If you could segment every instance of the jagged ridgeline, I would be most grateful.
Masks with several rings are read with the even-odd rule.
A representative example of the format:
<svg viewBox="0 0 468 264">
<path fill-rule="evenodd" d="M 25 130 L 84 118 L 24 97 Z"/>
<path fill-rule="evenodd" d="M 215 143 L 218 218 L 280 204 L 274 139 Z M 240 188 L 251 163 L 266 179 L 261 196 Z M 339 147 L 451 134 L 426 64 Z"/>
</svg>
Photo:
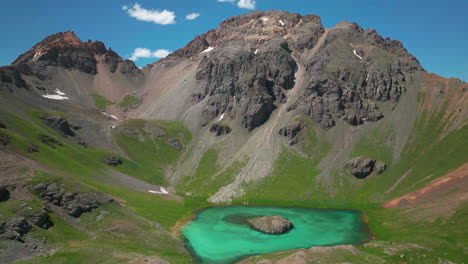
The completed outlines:
<svg viewBox="0 0 468 264">
<path fill-rule="evenodd" d="M 387 262 L 432 263 L 429 258 L 458 263 L 463 260 L 467 233 L 456 230 L 466 218 L 467 167 L 467 83 L 427 73 L 399 41 L 381 37 L 377 31 L 344 21 L 331 28 L 324 28 L 319 16 L 297 14 L 280 11 L 256 11 L 222 21 L 218 28 L 208 31 L 165 58 L 141 68 L 98 41 L 82 41 L 72 32 L 63 32 L 47 37 L 20 56 L 10 65 L 0 68 L 0 263 L 24 260 L 28 263 L 141 263 L 191 263 L 191 257 L 177 231 L 195 210 L 214 204 L 289 205 L 362 210 L 377 240 L 362 246 L 311 250 L 261 256 L 267 263 L 305 263 L 314 258 L 325 263 L 340 263 L 348 261 L 379 263 Z M 240 263 L 257 263 L 255 258 L 246 258 Z"/>
</svg>

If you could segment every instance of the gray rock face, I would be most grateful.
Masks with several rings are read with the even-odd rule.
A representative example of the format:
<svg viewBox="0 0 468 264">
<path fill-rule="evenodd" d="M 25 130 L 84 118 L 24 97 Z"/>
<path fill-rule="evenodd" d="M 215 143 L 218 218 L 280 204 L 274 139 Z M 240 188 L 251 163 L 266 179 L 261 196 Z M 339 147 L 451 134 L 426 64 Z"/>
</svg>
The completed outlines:
<svg viewBox="0 0 468 264">
<path fill-rule="evenodd" d="M 381 174 L 386 168 L 386 164 L 381 161 L 377 161 L 374 159 L 368 158 L 358 157 L 351 160 L 346 163 L 346 167 L 352 175 L 358 178 L 365 178 L 375 171 L 379 174 Z"/>
<path fill-rule="evenodd" d="M 302 131 L 305 125 L 303 121 L 299 120 L 293 120 L 291 123 L 284 127 L 279 130 L 279 134 L 283 136 L 288 138 L 289 140 L 290 145 L 292 145 L 296 144 L 301 140 L 297 138 L 298 133 Z"/>
<path fill-rule="evenodd" d="M 39 194 L 46 202 L 62 208 L 71 216 L 76 217 L 80 217 L 84 212 L 89 212 L 94 209 L 103 204 L 114 203 L 116 202 L 113 199 L 101 193 L 91 192 L 71 192 L 65 193 L 65 185 L 57 185 L 56 183 L 52 183 L 48 184 L 43 183 L 37 185 L 32 188 L 32 190 L 39 193 Z"/>
<path fill-rule="evenodd" d="M 258 217 L 247 219 L 247 222 L 254 228 L 262 232 L 269 234 L 282 234 L 287 232 L 293 228 L 293 226 L 292 222 L 287 219 L 280 216 L 265 216 L 261 217 Z"/>
<path fill-rule="evenodd" d="M 0 132 L 0 144 L 4 146 L 8 145 L 11 140 L 11 137 L 7 134 L 1 131 Z"/>
<path fill-rule="evenodd" d="M 2 185 L 0 185 L 0 202 L 9 200 L 10 197 L 10 193 L 6 186 Z"/>
<path fill-rule="evenodd" d="M 84 147 L 86 147 L 87 146 L 85 142 L 75 133 L 76 128 L 80 127 L 69 123 L 66 119 L 62 117 L 50 116 L 40 116 L 41 120 L 46 124 L 53 129 L 63 137 L 69 139 L 78 144 Z"/>
<path fill-rule="evenodd" d="M 44 211 L 43 212 L 36 214 L 30 215 L 28 218 L 31 223 L 43 229 L 47 229 L 53 226 L 53 222 L 52 222 L 48 213 Z"/>
<path fill-rule="evenodd" d="M 228 19 L 222 23 L 219 28 L 197 37 L 186 46 L 170 55 L 167 60 L 203 55 L 195 78 L 206 85 L 202 90 L 193 93 L 193 102 L 197 103 L 208 97 L 203 113 L 209 121 L 223 112 L 229 112 L 231 116 L 240 115 L 243 124 L 248 130 L 252 130 L 266 122 L 277 106 L 287 101 L 286 91 L 294 87 L 297 62 L 305 66 L 305 79 L 302 83 L 302 93 L 295 102 L 298 110 L 307 115 L 324 130 L 334 126 L 337 119 L 341 119 L 354 126 L 377 121 L 384 118 L 379 106 L 380 102 L 397 102 L 407 87 L 405 73 L 423 70 L 418 61 L 397 41 L 382 38 L 374 29 L 364 30 L 355 23 L 343 22 L 339 24 L 324 35 L 325 31 L 318 16 L 304 16 L 278 11 L 263 12 L 259 11 Z M 324 40 L 312 57 L 308 55 L 323 35 Z M 211 52 L 200 53 L 209 47 L 215 47 Z M 295 57 L 291 56 L 294 50 Z"/>
<path fill-rule="evenodd" d="M 107 165 L 115 167 L 122 164 L 123 163 L 122 161 L 119 157 L 113 156 L 109 156 L 105 157 L 104 161 Z"/>
<path fill-rule="evenodd" d="M 215 123 L 211 126 L 210 131 L 210 132 L 214 133 L 217 136 L 221 136 L 229 134 L 231 132 L 231 128 L 227 125 L 225 124 Z"/>
<path fill-rule="evenodd" d="M 32 228 L 32 226 L 28 223 L 24 217 L 12 217 L 3 222 L 0 222 L 0 238 L 3 238 L 15 240 L 22 241 L 22 236 L 29 232 Z"/>
</svg>

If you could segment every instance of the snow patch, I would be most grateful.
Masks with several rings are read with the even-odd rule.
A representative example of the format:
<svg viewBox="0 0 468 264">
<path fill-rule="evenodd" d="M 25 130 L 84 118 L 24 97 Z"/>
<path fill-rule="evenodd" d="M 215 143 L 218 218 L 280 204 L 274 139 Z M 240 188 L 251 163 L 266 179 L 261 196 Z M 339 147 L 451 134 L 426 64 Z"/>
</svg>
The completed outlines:
<svg viewBox="0 0 468 264">
<path fill-rule="evenodd" d="M 222 120 L 223 118 L 224 120 L 225 113 L 223 113 L 218 120 L 218 122 Z"/>
<path fill-rule="evenodd" d="M 142 67 L 138 67 L 140 70 L 144 68 Z"/>
<path fill-rule="evenodd" d="M 284 21 L 282 20 L 277 21 L 283 26 L 285 25 Z"/>
<path fill-rule="evenodd" d="M 45 94 L 47 95 L 42 95 L 42 97 L 55 100 L 67 100 L 70 98 L 61 95 L 55 94 L 57 95 L 53 95 Z"/>
<path fill-rule="evenodd" d="M 206 53 L 211 51 L 214 50 L 214 47 L 208 47 L 208 48 L 201 52 L 202 53 Z"/>
<path fill-rule="evenodd" d="M 112 115 L 109 116 L 115 120 L 119 120 L 118 119 L 116 116 Z"/>
<path fill-rule="evenodd" d="M 256 55 L 258 53 L 259 49 L 256 49 L 254 53 Z"/>
<path fill-rule="evenodd" d="M 265 22 L 269 20 L 269 18 L 267 17 L 262 17 L 261 20 Z"/>
<path fill-rule="evenodd" d="M 369 74 L 367 74 L 366 78 L 366 82 L 367 82 L 369 78 Z"/>
<path fill-rule="evenodd" d="M 33 58 L 34 59 L 35 59 L 42 55 L 41 52 L 36 52 Z"/>
<path fill-rule="evenodd" d="M 67 95 L 65 93 L 61 91 L 57 88 L 55 91 L 56 93 L 57 94 L 62 96 Z"/>
<path fill-rule="evenodd" d="M 170 193 L 163 187 L 160 187 L 160 191 L 148 190 L 148 192 L 158 194 L 166 194 Z"/>
<path fill-rule="evenodd" d="M 363 60 L 363 58 L 359 55 L 357 53 L 355 49 L 353 51 L 354 55 L 358 57 L 362 62 Z"/>
</svg>

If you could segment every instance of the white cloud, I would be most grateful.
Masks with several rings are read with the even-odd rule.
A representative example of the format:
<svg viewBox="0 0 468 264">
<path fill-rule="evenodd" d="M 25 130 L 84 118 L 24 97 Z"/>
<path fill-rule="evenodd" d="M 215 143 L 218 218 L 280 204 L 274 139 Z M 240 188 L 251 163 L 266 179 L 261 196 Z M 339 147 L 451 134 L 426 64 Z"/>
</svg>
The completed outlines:
<svg viewBox="0 0 468 264">
<path fill-rule="evenodd" d="M 216 0 L 219 2 L 233 2 L 236 0 Z"/>
<path fill-rule="evenodd" d="M 167 56 L 172 52 L 169 51 L 164 49 L 160 49 L 153 51 L 150 50 L 146 48 L 136 48 L 133 53 L 131 57 L 129 59 L 133 61 L 135 61 L 139 59 L 140 58 L 163 58 Z"/>
<path fill-rule="evenodd" d="M 186 14 L 186 19 L 190 20 L 194 20 L 200 16 L 200 13 L 192 13 L 187 15 Z"/>
<path fill-rule="evenodd" d="M 239 0 L 237 4 L 239 8 L 251 9 L 255 9 L 256 3 L 256 1 L 254 0 Z"/>
<path fill-rule="evenodd" d="M 161 11 L 154 10 L 150 10 L 142 8 L 140 4 L 136 3 L 132 7 L 124 6 L 121 8 L 131 17 L 133 17 L 140 21 L 151 22 L 162 25 L 175 24 L 175 13 L 171 11 L 165 9 Z"/>
</svg>

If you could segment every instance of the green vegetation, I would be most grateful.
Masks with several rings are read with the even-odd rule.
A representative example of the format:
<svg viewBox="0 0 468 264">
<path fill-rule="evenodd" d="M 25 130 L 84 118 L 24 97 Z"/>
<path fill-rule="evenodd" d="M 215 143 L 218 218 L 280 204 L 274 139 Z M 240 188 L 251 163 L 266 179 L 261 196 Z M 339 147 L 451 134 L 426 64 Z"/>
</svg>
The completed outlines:
<svg viewBox="0 0 468 264">
<path fill-rule="evenodd" d="M 139 98 L 135 96 L 131 95 L 127 95 L 118 105 L 123 109 L 135 108 L 136 107 L 141 104 L 142 100 Z"/>
<path fill-rule="evenodd" d="M 237 175 L 246 164 L 242 162 L 236 162 L 234 163 L 224 170 L 217 165 L 218 153 L 216 149 L 211 148 L 206 151 L 200 161 L 194 175 L 185 177 L 183 182 L 179 184 L 178 188 L 185 192 L 190 192 L 192 197 L 193 196 L 206 199 L 217 192 L 222 187 L 232 182 Z"/>
<path fill-rule="evenodd" d="M 112 131 L 113 140 L 119 147 L 125 151 L 132 161 L 128 161 L 129 168 L 125 168 L 124 172 L 130 173 L 133 167 L 142 167 L 148 172 L 144 175 L 140 174 L 133 174 L 134 176 L 151 183 L 163 183 L 164 179 L 163 175 L 164 171 L 176 162 L 181 154 L 181 150 L 169 145 L 167 140 L 171 139 L 175 140 L 183 145 L 187 145 L 191 138 L 190 132 L 180 122 L 162 121 L 130 120 L 126 120 L 120 124 L 117 128 Z"/>
<path fill-rule="evenodd" d="M 94 102 L 97 108 L 101 110 L 105 110 L 107 107 L 108 106 L 113 104 L 115 103 L 111 101 L 105 97 L 101 95 L 94 93 L 89 96 L 92 96 L 94 100 Z"/>
</svg>

